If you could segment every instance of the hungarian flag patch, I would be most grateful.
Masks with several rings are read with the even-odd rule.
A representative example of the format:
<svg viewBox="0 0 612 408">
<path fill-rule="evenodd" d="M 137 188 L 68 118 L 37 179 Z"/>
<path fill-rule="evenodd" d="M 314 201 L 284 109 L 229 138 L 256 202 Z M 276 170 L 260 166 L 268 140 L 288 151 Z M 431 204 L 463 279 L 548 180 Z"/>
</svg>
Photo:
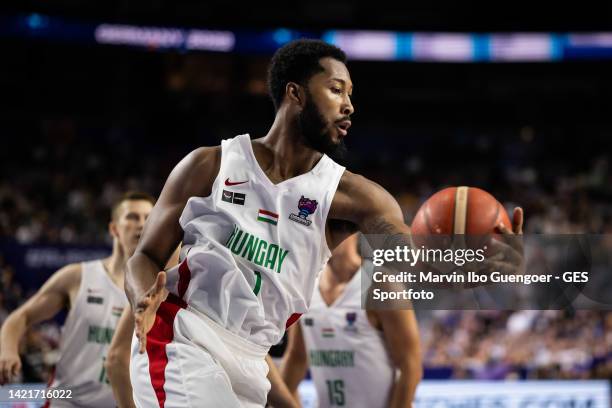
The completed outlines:
<svg viewBox="0 0 612 408">
<path fill-rule="evenodd" d="M 265 210 L 263 209 L 259 209 L 258 217 L 257 220 L 262 222 L 266 222 L 271 224 L 273 225 L 277 225 L 279 215 L 270 211 Z"/>
</svg>

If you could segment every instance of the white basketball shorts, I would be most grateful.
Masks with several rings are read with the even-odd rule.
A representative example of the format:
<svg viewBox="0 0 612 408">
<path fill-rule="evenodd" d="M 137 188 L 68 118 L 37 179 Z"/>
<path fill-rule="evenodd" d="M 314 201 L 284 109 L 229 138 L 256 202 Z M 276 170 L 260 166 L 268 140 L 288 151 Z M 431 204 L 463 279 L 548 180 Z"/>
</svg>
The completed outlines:
<svg viewBox="0 0 612 408">
<path fill-rule="evenodd" d="M 188 307 L 183 300 L 172 294 L 159 307 L 154 325 L 147 335 L 146 353 L 138 354 L 138 341 L 134 335 L 131 350 L 130 373 L 135 403 L 140 408 L 160 407 L 175 408 L 252 408 L 265 406 L 270 384 L 267 378 L 268 366 L 265 360 L 267 349 L 254 344 L 226 330 L 206 316 Z"/>
</svg>

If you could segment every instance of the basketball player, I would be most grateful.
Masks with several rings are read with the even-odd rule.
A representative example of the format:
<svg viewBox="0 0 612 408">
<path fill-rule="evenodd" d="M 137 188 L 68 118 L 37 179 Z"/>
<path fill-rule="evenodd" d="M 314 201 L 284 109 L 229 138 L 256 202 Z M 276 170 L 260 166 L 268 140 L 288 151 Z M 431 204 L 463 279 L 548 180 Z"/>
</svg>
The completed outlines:
<svg viewBox="0 0 612 408">
<path fill-rule="evenodd" d="M 128 302 L 123 290 L 126 262 L 135 250 L 146 220 L 153 206 L 154 200 L 150 195 L 138 192 L 128 192 L 113 207 L 109 229 L 113 242 L 112 252 L 109 258 L 68 265 L 54 273 L 40 289 L 26 303 L 11 313 L 2 326 L 0 337 L 0 383 L 5 384 L 16 376 L 20 370 L 19 344 L 27 330 L 35 324 L 54 317 L 63 307 L 69 310 L 62 332 L 59 358 L 49 387 L 71 391 L 71 399 L 60 399 L 48 401 L 46 406 L 57 407 L 114 407 L 115 403 L 104 368 L 106 352 L 118 320 Z"/>
<path fill-rule="evenodd" d="M 354 234 L 337 246 L 321 274 L 313 295 L 309 311 L 289 331 L 289 343 L 283 359 L 282 370 L 283 379 L 297 399 L 297 387 L 305 376 L 308 366 L 317 391 L 319 407 L 345 406 L 358 408 L 411 407 L 417 385 L 422 376 L 421 358 L 417 323 L 413 310 L 363 310 L 361 295 L 361 270 L 362 259 L 357 250 L 358 235 Z"/>
<path fill-rule="evenodd" d="M 274 123 L 264 137 L 253 140 L 246 134 L 222 142 L 221 146 L 200 148 L 187 155 L 172 171 L 152 212 L 134 256 L 128 262 L 126 290 L 135 314 L 136 336 L 132 344 L 131 377 L 136 403 L 138 407 L 263 407 L 270 386 L 265 359 L 268 349 L 282 338 L 285 330 L 307 310 L 314 289 L 315 277 L 324 267 L 333 249 L 346 238 L 347 233 L 335 231 L 327 220 L 340 220 L 367 234 L 389 234 L 397 244 L 409 244 L 409 228 L 404 223 L 399 205 L 383 188 L 363 177 L 347 171 L 327 155 L 341 152 L 351 123 L 353 87 L 342 50 L 318 40 L 298 40 L 285 45 L 274 54 L 269 70 L 269 85 L 276 112 Z M 520 248 L 499 242 L 508 261 L 497 260 L 496 270 L 522 261 Z M 163 267 L 172 250 L 183 240 L 179 267 L 163 272 Z M 517 210 L 517 228 L 522 220 L 522 212 Z M 164 286 L 171 292 L 164 302 Z"/>
</svg>

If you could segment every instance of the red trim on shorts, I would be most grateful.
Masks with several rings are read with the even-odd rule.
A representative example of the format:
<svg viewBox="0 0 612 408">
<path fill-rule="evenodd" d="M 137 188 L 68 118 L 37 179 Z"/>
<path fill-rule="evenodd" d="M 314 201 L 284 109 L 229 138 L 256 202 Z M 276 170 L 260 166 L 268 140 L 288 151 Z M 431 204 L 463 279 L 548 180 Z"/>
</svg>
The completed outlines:
<svg viewBox="0 0 612 408">
<path fill-rule="evenodd" d="M 191 272 L 189 268 L 187 262 L 186 258 L 180 265 L 178 270 L 179 274 L 178 289 L 178 297 L 183 298 L 189 285 L 191 277 Z"/>
<path fill-rule="evenodd" d="M 173 325 L 176 315 L 180 309 L 186 308 L 186 302 L 172 293 L 170 293 L 165 301 L 161 303 L 157 311 L 153 326 L 147 335 L 146 349 L 149 361 L 149 371 L 151 382 L 157 398 L 160 408 L 164 408 L 166 398 L 166 394 L 164 389 L 165 379 L 165 370 L 168 363 L 168 358 L 166 352 L 166 345 L 170 343 L 173 339 Z"/>
<path fill-rule="evenodd" d="M 47 389 L 50 388 L 54 381 L 56 369 L 56 366 L 53 366 L 50 377 L 47 384 Z M 40 408 L 50 408 L 50 402 L 51 402 L 49 398 L 47 398 L 44 405 Z"/>
<path fill-rule="evenodd" d="M 293 313 L 289 318 L 286 323 L 286 329 L 290 327 L 293 324 L 301 317 L 302 313 Z"/>
</svg>

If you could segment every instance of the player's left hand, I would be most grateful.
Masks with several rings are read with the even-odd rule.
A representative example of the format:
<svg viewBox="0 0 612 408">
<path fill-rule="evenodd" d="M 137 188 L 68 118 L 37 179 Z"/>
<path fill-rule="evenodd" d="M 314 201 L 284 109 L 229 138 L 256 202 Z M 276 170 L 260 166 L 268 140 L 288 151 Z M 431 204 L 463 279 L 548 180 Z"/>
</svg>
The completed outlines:
<svg viewBox="0 0 612 408">
<path fill-rule="evenodd" d="M 136 300 L 134 311 L 135 332 L 139 342 L 139 353 L 144 353 L 146 349 L 147 334 L 152 327 L 155 321 L 157 311 L 161 303 L 167 295 L 165 287 L 166 281 L 166 271 L 160 271 L 157 276 L 155 282 L 149 290 L 143 294 L 140 298 Z"/>
</svg>

